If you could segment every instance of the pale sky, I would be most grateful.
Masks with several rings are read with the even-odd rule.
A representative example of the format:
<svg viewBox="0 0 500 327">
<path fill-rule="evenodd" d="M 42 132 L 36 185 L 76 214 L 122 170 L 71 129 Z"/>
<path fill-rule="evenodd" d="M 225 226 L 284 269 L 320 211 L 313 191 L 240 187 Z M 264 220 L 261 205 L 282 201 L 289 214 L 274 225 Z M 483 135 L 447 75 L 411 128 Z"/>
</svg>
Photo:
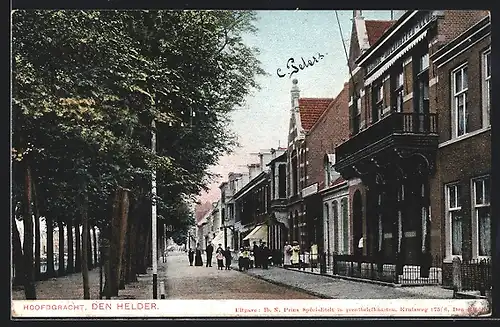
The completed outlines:
<svg viewBox="0 0 500 327">
<path fill-rule="evenodd" d="M 247 97 L 246 108 L 232 112 L 232 130 L 238 134 L 241 146 L 231 155 L 220 158 L 219 164 L 210 170 L 223 176 L 212 184 L 208 193 L 201 196 L 202 201 L 216 201 L 220 195 L 219 184 L 226 180 L 229 172 L 246 171 L 245 164 L 258 162 L 258 157 L 249 155 L 261 150 L 286 146 L 291 105 L 290 92 L 293 78 L 297 78 L 301 97 L 325 98 L 334 98 L 342 89 L 344 82 L 348 81 L 347 62 L 334 10 L 312 11 L 258 11 L 258 19 L 256 23 L 257 34 L 244 37 L 247 43 L 260 49 L 259 59 L 263 69 L 270 75 L 257 78 L 262 89 Z M 314 56 L 318 59 L 318 52 L 325 56 L 312 65 L 292 75 L 279 78 L 276 71 L 280 67 L 282 73 L 288 73 L 286 66 L 289 58 L 293 57 L 297 65 L 302 62 L 302 57 L 306 62 Z M 337 11 L 348 52 L 352 23 L 352 11 Z M 367 19 L 391 19 L 390 10 L 370 11 L 363 10 L 362 15 Z"/>
</svg>

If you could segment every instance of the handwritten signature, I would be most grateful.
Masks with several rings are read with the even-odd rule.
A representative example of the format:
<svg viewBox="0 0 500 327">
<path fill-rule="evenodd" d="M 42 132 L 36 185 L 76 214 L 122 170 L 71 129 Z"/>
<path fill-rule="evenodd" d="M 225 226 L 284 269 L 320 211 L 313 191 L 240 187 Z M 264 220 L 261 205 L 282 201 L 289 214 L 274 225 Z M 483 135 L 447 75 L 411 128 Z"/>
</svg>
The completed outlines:
<svg viewBox="0 0 500 327">
<path fill-rule="evenodd" d="M 298 66 L 295 63 L 295 62 L 294 58 L 289 58 L 287 62 L 286 67 L 289 72 L 287 73 L 282 73 L 282 69 L 280 68 L 277 69 L 277 73 L 278 77 L 282 78 L 288 75 L 290 77 L 294 74 L 298 73 L 298 72 L 303 70 L 308 67 L 310 67 L 317 63 L 325 57 L 325 55 L 324 55 L 320 53 L 319 52 L 317 56 L 313 56 L 312 59 L 308 59 L 306 63 L 306 60 L 302 57 L 301 56 L 302 62 L 303 63 L 299 63 Z"/>
</svg>

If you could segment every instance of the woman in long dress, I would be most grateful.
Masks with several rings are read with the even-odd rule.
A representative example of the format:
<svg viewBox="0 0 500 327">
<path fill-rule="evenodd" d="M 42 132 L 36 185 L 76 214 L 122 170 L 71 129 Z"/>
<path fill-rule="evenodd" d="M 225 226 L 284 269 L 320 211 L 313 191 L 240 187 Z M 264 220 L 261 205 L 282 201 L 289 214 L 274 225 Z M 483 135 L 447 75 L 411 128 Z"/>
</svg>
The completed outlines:
<svg viewBox="0 0 500 327">
<path fill-rule="evenodd" d="M 203 266 L 202 256 L 201 253 L 202 253 L 200 244 L 198 242 L 197 244 L 195 254 L 195 266 Z"/>
<path fill-rule="evenodd" d="M 291 265 L 292 247 L 288 242 L 285 242 L 284 251 L 284 267 L 290 267 Z"/>
<path fill-rule="evenodd" d="M 293 242 L 292 251 L 292 255 L 291 260 L 292 266 L 297 267 L 299 266 L 300 260 L 300 246 L 298 242 L 296 241 Z"/>
<path fill-rule="evenodd" d="M 194 256 L 195 253 L 193 249 L 191 248 L 190 247 L 188 253 L 188 257 L 190 265 L 191 266 L 193 266 Z"/>
</svg>

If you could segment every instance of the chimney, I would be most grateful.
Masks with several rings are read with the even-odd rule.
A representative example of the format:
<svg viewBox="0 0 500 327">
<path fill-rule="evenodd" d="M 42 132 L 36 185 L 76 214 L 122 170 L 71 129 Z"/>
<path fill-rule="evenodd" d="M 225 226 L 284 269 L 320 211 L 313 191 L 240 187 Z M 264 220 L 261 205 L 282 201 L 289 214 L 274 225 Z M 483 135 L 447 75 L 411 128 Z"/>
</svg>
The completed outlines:
<svg viewBox="0 0 500 327">
<path fill-rule="evenodd" d="M 353 10 L 353 18 L 362 18 L 362 10 Z"/>
<path fill-rule="evenodd" d="M 298 112 L 299 108 L 299 104 L 298 102 L 300 95 L 300 91 L 297 85 L 298 84 L 298 80 L 297 79 L 293 79 L 292 81 L 293 85 L 291 89 L 291 107 L 292 111 L 294 111 Z"/>
</svg>

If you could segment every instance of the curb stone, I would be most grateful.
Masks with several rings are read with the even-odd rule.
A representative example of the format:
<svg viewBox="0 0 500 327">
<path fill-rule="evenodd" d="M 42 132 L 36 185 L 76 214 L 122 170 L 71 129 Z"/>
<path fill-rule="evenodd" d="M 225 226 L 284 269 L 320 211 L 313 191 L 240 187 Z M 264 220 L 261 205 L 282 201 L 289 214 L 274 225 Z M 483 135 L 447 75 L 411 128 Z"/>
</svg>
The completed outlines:
<svg viewBox="0 0 500 327">
<path fill-rule="evenodd" d="M 379 281 L 360 278 L 344 276 L 327 274 L 319 274 L 312 272 L 304 270 L 298 270 L 280 267 L 275 267 L 278 268 L 296 272 L 310 274 L 310 275 L 325 276 L 325 277 L 341 279 L 351 281 L 360 282 L 384 286 L 398 288 L 403 286 L 400 284 L 391 283 Z"/>
<path fill-rule="evenodd" d="M 258 279 L 280 286 L 286 287 L 293 290 L 298 291 L 314 296 L 324 299 L 334 299 L 333 297 L 329 296 L 316 292 L 312 291 L 296 286 L 291 285 L 281 282 L 268 278 L 258 275 L 251 274 L 245 271 L 240 271 L 240 270 L 236 268 L 231 268 L 234 270 L 247 275 L 248 276 Z"/>
</svg>

